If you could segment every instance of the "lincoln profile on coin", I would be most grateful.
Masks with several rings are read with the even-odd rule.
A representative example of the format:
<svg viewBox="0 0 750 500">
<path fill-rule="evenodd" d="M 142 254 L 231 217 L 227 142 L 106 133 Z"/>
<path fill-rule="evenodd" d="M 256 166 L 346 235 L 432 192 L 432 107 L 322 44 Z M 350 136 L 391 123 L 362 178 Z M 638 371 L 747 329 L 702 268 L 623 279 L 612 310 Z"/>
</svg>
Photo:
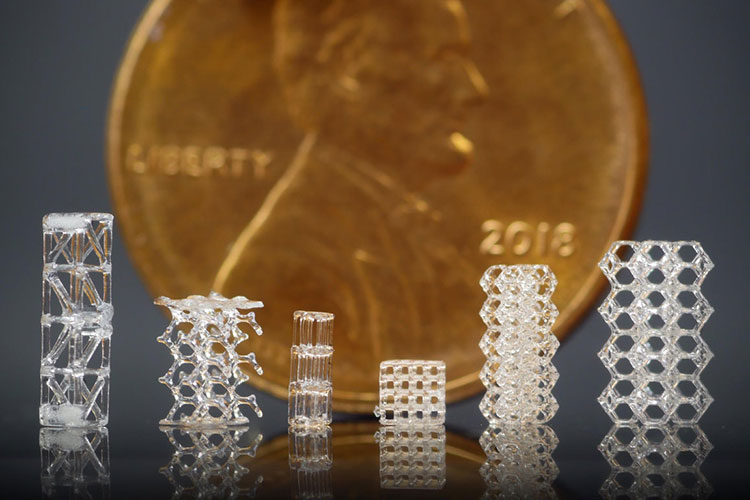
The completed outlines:
<svg viewBox="0 0 750 500">
<path fill-rule="evenodd" d="M 338 343 L 351 343 L 371 353 L 374 374 L 380 359 L 418 354 L 431 332 L 465 313 L 465 308 L 476 309 L 481 297 L 476 282 L 480 274 L 443 235 L 440 215 L 421 194 L 431 184 L 459 176 L 470 164 L 473 145 L 460 130 L 472 106 L 488 92 L 487 85 L 469 56 L 470 40 L 468 21 L 460 0 L 278 0 L 274 14 L 274 62 L 293 123 L 305 132 L 294 159 L 231 247 L 216 276 L 213 289 L 227 296 L 276 297 L 263 316 L 267 331 L 282 335 L 294 309 L 332 311 L 337 317 Z M 398 347 L 399 352 L 384 352 L 384 346 Z"/>
</svg>

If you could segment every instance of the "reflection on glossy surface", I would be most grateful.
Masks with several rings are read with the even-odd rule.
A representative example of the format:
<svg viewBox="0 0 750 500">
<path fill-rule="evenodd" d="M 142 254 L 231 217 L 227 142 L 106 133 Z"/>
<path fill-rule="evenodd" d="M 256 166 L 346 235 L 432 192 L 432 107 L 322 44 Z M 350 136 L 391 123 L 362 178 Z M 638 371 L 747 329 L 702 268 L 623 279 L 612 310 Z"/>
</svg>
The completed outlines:
<svg viewBox="0 0 750 500">
<path fill-rule="evenodd" d="M 392 427 L 382 426 L 374 436 L 379 446 L 379 459 L 380 483 L 382 489 L 442 489 L 446 481 L 446 438 L 445 429 L 443 425 L 428 427 Z"/>
<path fill-rule="evenodd" d="M 329 426 L 321 429 L 306 429 L 289 428 L 289 466 L 291 474 L 292 492 L 292 498 L 301 499 L 333 499 L 333 493 L 331 473 L 333 458 L 331 447 L 331 430 Z"/>
<path fill-rule="evenodd" d="M 447 480 L 441 490 L 403 489 L 399 490 L 383 489 L 380 482 L 380 446 L 372 436 L 381 428 L 376 422 L 339 422 L 333 424 L 329 443 L 331 456 L 335 457 L 330 472 L 332 494 L 337 498 L 351 499 L 416 498 L 479 499 L 484 491 L 483 483 L 478 474 L 478 469 L 485 458 L 477 440 L 466 438 L 449 431 L 445 433 L 444 476 Z M 262 475 L 264 479 L 262 487 L 258 491 L 256 499 L 288 498 L 295 487 L 292 483 L 296 480 L 295 472 L 289 469 L 289 439 L 287 435 L 281 435 L 261 444 L 254 460 L 243 458 L 239 462 L 252 468 L 255 474 Z"/>
<path fill-rule="evenodd" d="M 39 434 L 39 443 L 41 454 L 41 482 L 42 492 L 45 497 L 98 498 L 109 498 L 110 494 L 109 447 L 108 438 L 107 428 L 41 428 Z"/>
<path fill-rule="evenodd" d="M 161 426 L 160 430 L 164 432 L 174 449 L 170 462 L 159 470 L 173 486 L 173 498 L 195 497 L 200 498 L 221 498 L 254 497 L 258 488 L 264 479 L 260 474 L 249 486 L 246 481 L 240 481 L 249 473 L 249 468 L 237 462 L 242 457 L 254 457 L 258 446 L 263 438 L 261 434 L 247 435 L 248 427 L 205 428 L 200 430 L 166 426 Z"/>
<path fill-rule="evenodd" d="M 700 469 L 712 446 L 699 426 L 693 425 L 678 427 L 656 426 L 641 426 L 635 424 L 629 425 L 613 426 L 598 447 L 611 467 L 611 471 L 600 490 L 601 496 L 608 499 L 621 498 L 637 499 L 642 498 L 708 498 L 712 490 Z"/>
<path fill-rule="evenodd" d="M 479 470 L 487 486 L 483 499 L 516 499 L 521 498 L 536 499 L 540 498 L 549 499 L 558 498 L 552 483 L 560 471 L 551 455 L 557 446 L 558 440 L 554 432 L 549 426 L 529 424 L 511 424 L 502 426 L 489 426 L 480 437 L 480 444 L 488 458 Z"/>
</svg>

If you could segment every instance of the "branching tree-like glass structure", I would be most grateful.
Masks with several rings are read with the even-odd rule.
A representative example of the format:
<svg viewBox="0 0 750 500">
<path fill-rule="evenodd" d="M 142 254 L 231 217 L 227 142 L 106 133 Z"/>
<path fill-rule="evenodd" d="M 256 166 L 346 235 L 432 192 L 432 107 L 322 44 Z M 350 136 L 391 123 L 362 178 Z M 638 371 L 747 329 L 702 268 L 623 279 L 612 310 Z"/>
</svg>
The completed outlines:
<svg viewBox="0 0 750 500">
<path fill-rule="evenodd" d="M 256 321 L 253 310 L 263 307 L 263 303 L 242 297 L 226 298 L 213 292 L 208 297 L 194 295 L 178 301 L 161 296 L 154 303 L 168 307 L 173 318 L 165 331 L 157 340 L 169 348 L 174 360 L 168 372 L 158 380 L 171 390 L 175 401 L 166 418 L 161 421 L 162 425 L 206 426 L 239 425 L 249 421 L 241 412 L 241 407 L 247 406 L 255 412 L 258 417 L 262 417 L 262 412 L 258 405 L 254 394 L 243 394 L 248 389 L 240 385 L 250 379 L 240 366 L 244 364 L 252 365 L 258 375 L 262 375 L 262 370 L 253 352 L 243 355 L 238 354 L 237 346 L 249 338 L 246 329 L 260 336 L 263 331 Z"/>
</svg>

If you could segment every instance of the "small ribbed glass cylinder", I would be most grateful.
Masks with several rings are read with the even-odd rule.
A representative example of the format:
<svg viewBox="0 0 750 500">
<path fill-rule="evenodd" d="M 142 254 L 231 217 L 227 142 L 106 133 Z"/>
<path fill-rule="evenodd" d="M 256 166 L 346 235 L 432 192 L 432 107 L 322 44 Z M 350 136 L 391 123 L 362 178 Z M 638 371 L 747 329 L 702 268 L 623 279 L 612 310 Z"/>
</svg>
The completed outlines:
<svg viewBox="0 0 750 500">
<path fill-rule="evenodd" d="M 316 427 L 329 425 L 332 420 L 332 391 L 331 370 L 333 350 L 332 337 L 334 314 L 321 312 L 296 311 L 293 316 L 293 343 L 291 350 L 288 420 L 289 425 L 295 427 Z"/>
</svg>

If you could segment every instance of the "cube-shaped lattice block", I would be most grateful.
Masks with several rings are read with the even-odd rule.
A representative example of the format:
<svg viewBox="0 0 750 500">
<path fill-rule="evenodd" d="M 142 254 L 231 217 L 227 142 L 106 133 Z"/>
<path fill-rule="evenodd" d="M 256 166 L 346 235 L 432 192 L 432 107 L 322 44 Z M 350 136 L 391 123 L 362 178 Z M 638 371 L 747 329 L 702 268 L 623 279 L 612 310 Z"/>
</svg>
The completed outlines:
<svg viewBox="0 0 750 500">
<path fill-rule="evenodd" d="M 498 265 L 488 268 L 479 283 L 488 296 L 481 309 L 480 315 L 487 329 L 479 345 L 487 360 L 480 373 L 480 379 L 487 390 L 479 405 L 482 413 L 492 424 L 525 422 L 530 423 L 543 423 L 551 419 L 559 407 L 551 392 L 559 375 L 551 360 L 560 344 L 550 329 L 559 313 L 550 298 L 558 282 L 551 270 L 545 265 Z"/>
<path fill-rule="evenodd" d="M 682 426 L 625 424 L 613 426 L 598 447 L 611 467 L 611 471 L 600 490 L 601 497 L 608 499 L 677 498 L 708 498 L 712 490 L 701 470 L 702 464 L 713 447 L 699 426 L 693 424 Z"/>
<path fill-rule="evenodd" d="M 682 425 L 696 423 L 713 400 L 700 380 L 700 374 L 713 355 L 699 333 L 713 310 L 701 293 L 701 284 L 713 265 L 699 243 L 692 241 L 646 241 L 642 242 L 618 241 L 613 244 L 599 265 L 612 286 L 599 311 L 611 331 L 610 337 L 598 355 L 611 375 L 611 379 L 598 401 L 613 421 L 618 424 L 638 422 L 645 425 L 672 424 Z"/>
<path fill-rule="evenodd" d="M 441 361 L 411 360 L 390 360 L 380 363 L 379 390 L 379 405 L 375 410 L 375 414 L 383 425 L 442 425 L 445 420 L 445 363 Z"/>
<path fill-rule="evenodd" d="M 331 374 L 333 350 L 332 339 L 334 314 L 319 312 L 296 311 L 293 316 L 293 343 L 291 349 L 288 419 L 289 425 L 299 427 L 317 427 L 329 425 L 332 420 L 332 387 Z"/>
<path fill-rule="evenodd" d="M 175 402 L 165 419 L 159 423 L 165 425 L 208 426 L 235 425 L 247 423 L 248 419 L 242 415 L 241 407 L 247 406 L 261 418 L 262 413 L 253 394 L 247 394 L 247 387 L 242 384 L 249 379 L 241 365 L 251 365 L 260 376 L 263 372 L 253 352 L 241 356 L 237 351 L 237 346 L 249 338 L 246 329 L 260 336 L 263 332 L 255 319 L 254 309 L 263 307 L 263 303 L 239 296 L 230 299 L 213 292 L 208 296 L 191 296 L 185 299 L 175 300 L 164 297 L 157 298 L 155 304 L 166 306 L 170 310 L 172 318 L 167 330 L 156 340 L 168 347 L 175 360 L 165 375 L 159 378 L 159 382 L 165 384 L 172 392 Z"/>
<path fill-rule="evenodd" d="M 173 454 L 169 463 L 159 470 L 173 486 L 173 498 L 203 498 L 207 499 L 232 498 L 253 498 L 263 478 L 259 477 L 254 480 L 245 476 L 249 473 L 248 462 L 255 456 L 257 449 L 263 438 L 262 434 L 248 435 L 248 427 L 241 426 L 195 429 L 161 426 L 160 429 L 164 432 L 173 448 Z"/>
<path fill-rule="evenodd" d="M 380 457 L 380 480 L 381 488 L 388 489 L 442 489 L 446 480 L 445 443 L 446 437 L 443 425 L 426 427 L 382 427 L 376 434 L 375 438 L 379 445 Z"/>
<path fill-rule="evenodd" d="M 105 427 L 69 428 L 47 428 L 39 429 L 39 443 L 41 454 L 41 482 L 43 497 L 48 498 L 110 498 L 110 477 L 108 431 Z"/>
<path fill-rule="evenodd" d="M 530 423 L 521 423 L 517 424 L 508 424 L 501 427 L 489 426 L 478 440 L 487 457 L 479 471 L 487 486 L 487 492 L 484 498 L 545 499 L 557 498 L 552 485 L 559 472 L 552 455 L 558 443 L 555 433 L 549 426 Z"/>
<path fill-rule="evenodd" d="M 109 362 L 113 312 L 111 293 L 111 257 L 113 216 L 105 213 L 52 213 L 43 218 L 43 257 L 42 292 L 43 310 L 41 320 L 42 348 L 40 374 L 41 390 L 40 423 L 45 426 L 102 426 L 108 423 L 110 366 Z"/>
</svg>

